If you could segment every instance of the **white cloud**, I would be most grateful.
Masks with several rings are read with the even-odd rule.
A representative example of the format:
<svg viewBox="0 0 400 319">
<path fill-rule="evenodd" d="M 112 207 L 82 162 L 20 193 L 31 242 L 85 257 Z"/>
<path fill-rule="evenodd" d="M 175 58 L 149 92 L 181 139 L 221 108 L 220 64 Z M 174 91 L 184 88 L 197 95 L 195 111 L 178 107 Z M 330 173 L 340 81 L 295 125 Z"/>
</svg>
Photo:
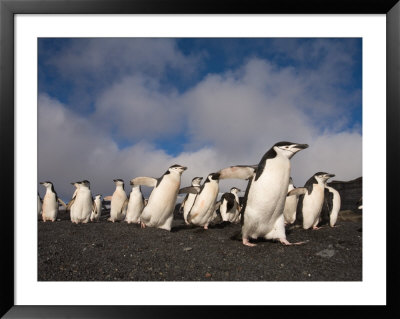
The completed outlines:
<svg viewBox="0 0 400 319">
<path fill-rule="evenodd" d="M 161 93 L 157 82 L 143 76 L 130 76 L 113 85 L 106 90 L 97 98 L 96 109 L 92 119 L 101 123 L 106 127 L 113 130 L 118 137 L 137 141 L 144 138 L 150 139 L 177 133 L 183 128 L 179 125 L 182 115 L 177 104 L 177 95 L 175 91 Z"/>
</svg>

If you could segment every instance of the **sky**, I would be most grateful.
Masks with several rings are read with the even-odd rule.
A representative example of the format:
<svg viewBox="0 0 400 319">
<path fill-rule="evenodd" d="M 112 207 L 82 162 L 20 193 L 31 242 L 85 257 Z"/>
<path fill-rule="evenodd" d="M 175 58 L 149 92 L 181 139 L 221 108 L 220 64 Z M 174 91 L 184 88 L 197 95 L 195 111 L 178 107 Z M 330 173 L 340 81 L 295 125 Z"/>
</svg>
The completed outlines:
<svg viewBox="0 0 400 319">
<path fill-rule="evenodd" d="M 194 176 L 206 176 L 210 173 L 232 165 L 258 164 L 262 156 L 275 142 L 286 141 L 309 144 L 309 148 L 296 154 L 291 160 L 291 173 L 295 186 L 300 187 L 315 173 L 321 171 L 335 174 L 334 180 L 350 180 L 362 176 L 362 38 L 38 38 L 38 181 L 52 181 L 60 199 L 69 200 L 75 188 L 69 183 L 86 179 L 90 181 L 93 194 L 111 195 L 115 189 L 114 178 L 123 178 L 127 194 L 132 190 L 128 180 L 138 176 L 160 177 L 173 163 L 189 167 L 182 175 L 181 187 L 188 186 Z M 235 185 L 244 191 L 247 183 L 240 180 L 220 180 L 220 193 L 226 192 Z M 151 189 L 143 186 L 144 196 L 148 197 Z M 39 193 L 42 197 L 46 189 L 38 184 Z"/>
</svg>

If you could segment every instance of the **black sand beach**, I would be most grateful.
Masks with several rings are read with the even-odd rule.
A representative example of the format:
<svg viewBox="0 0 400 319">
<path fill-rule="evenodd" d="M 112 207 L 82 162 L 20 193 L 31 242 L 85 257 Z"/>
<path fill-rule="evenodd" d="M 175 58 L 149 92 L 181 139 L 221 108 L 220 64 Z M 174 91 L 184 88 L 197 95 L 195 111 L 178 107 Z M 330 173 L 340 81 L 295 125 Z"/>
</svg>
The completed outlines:
<svg viewBox="0 0 400 319">
<path fill-rule="evenodd" d="M 254 248 L 243 246 L 240 239 L 240 225 L 228 224 L 216 224 L 205 230 L 201 228 L 185 226 L 181 215 L 175 214 L 172 232 L 153 228 L 140 229 L 139 225 L 128 224 L 124 222 L 116 223 L 106 222 L 106 212 L 99 222 L 78 225 L 72 224 L 67 213 L 61 210 L 56 223 L 38 221 L 38 281 L 45 281 L 362 281 L 362 229 L 361 214 L 343 210 L 339 216 L 338 227 L 332 228 L 326 226 L 318 230 L 306 230 L 288 227 L 287 232 L 287 239 L 292 242 L 309 240 L 306 244 L 299 246 L 284 246 L 278 242 L 270 241 L 258 241 L 258 245 Z"/>
</svg>

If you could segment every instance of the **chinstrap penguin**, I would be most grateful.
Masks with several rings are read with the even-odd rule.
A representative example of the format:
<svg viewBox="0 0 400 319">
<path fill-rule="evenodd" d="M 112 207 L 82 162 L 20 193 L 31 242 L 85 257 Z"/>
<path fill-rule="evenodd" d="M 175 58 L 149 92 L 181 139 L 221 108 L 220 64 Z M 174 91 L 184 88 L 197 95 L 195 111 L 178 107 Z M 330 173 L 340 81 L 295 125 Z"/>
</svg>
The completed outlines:
<svg viewBox="0 0 400 319">
<path fill-rule="evenodd" d="M 325 190 L 326 183 L 328 179 L 335 176 L 335 175 L 324 172 L 317 172 L 305 183 L 304 187 L 296 188 L 289 192 L 287 196 L 295 195 L 299 196 L 296 212 L 296 223 L 301 224 L 304 229 L 308 229 L 312 227 L 315 230 L 319 229 L 318 225 L 320 221 L 322 207 L 324 202 Z"/>
<path fill-rule="evenodd" d="M 240 206 L 239 201 L 238 194 L 241 190 L 235 187 L 232 187 L 229 193 L 224 193 L 222 196 L 220 201 L 221 203 L 219 208 L 222 220 L 225 221 L 233 223 L 239 223 L 240 221 Z"/>
<path fill-rule="evenodd" d="M 131 223 L 140 223 L 140 216 L 144 208 L 144 198 L 139 185 L 133 185 L 131 181 L 131 183 L 132 189 L 130 194 L 129 197 L 126 216 L 125 221 L 130 224 Z"/>
<path fill-rule="evenodd" d="M 71 208 L 71 218 L 72 222 L 77 224 L 80 223 L 86 223 L 89 221 L 93 207 L 93 200 L 90 188 L 90 182 L 86 180 L 82 180 L 84 181 L 79 182 L 79 188 L 77 188 L 74 199 L 74 202 Z"/>
<path fill-rule="evenodd" d="M 219 190 L 219 173 L 210 173 L 200 188 L 196 187 L 187 187 L 180 190 L 180 193 L 188 193 L 190 192 L 197 195 L 191 208 L 188 215 L 187 220 L 189 224 L 191 224 L 204 227 L 204 229 L 208 229 L 208 225 L 215 216 L 215 205 Z"/>
<path fill-rule="evenodd" d="M 93 207 L 90 218 L 90 221 L 94 222 L 95 221 L 99 221 L 102 211 L 102 205 L 101 194 L 97 194 L 94 199 L 93 202 Z"/>
<path fill-rule="evenodd" d="M 111 200 L 110 215 L 108 219 L 108 221 L 114 222 L 118 221 L 122 221 L 125 219 L 126 215 L 127 208 L 128 202 L 128 198 L 125 192 L 124 187 L 124 181 L 121 179 L 115 179 L 112 181 L 116 184 L 116 188 L 113 194 L 110 199 L 110 196 L 105 197 L 105 200 Z"/>
<path fill-rule="evenodd" d="M 58 207 L 59 205 L 57 193 L 56 193 L 53 185 L 51 181 L 47 181 L 43 182 L 39 183 L 44 186 L 46 188 L 46 192 L 43 199 L 42 208 L 42 219 L 44 223 L 48 220 L 52 221 L 52 222 L 56 221 L 57 216 L 58 212 Z"/>
<path fill-rule="evenodd" d="M 338 212 L 339 214 L 341 203 L 341 199 L 340 195 L 338 191 L 332 187 L 326 185 L 324 197 L 324 202 L 323 207 L 321 213 L 321 224 L 328 224 L 332 227 L 336 227 L 335 226 L 338 216 Z"/>
<path fill-rule="evenodd" d="M 181 177 L 182 173 L 188 168 L 183 166 L 175 164 L 169 167 L 167 171 L 160 177 L 158 179 L 150 177 L 137 177 L 131 180 L 132 185 L 142 185 L 154 188 L 151 193 L 147 204 L 144 208 L 140 218 L 141 225 L 142 229 L 148 226 L 164 229 L 170 231 L 173 219 L 173 214 L 178 193 L 180 187 Z"/>
<path fill-rule="evenodd" d="M 184 220 L 186 224 L 189 224 L 188 220 L 187 222 L 187 217 L 193 205 L 195 199 L 197 195 L 197 193 L 195 194 L 191 193 L 187 193 L 180 207 L 180 210 L 183 210 L 183 214 Z M 192 179 L 191 187 L 198 187 L 200 190 L 200 185 L 203 178 L 204 177 L 196 177 Z"/>
<path fill-rule="evenodd" d="M 278 239 L 283 245 L 293 245 L 286 238 L 283 213 L 289 182 L 290 174 L 290 159 L 298 152 L 308 147 L 308 144 L 300 144 L 288 142 L 278 142 L 269 149 L 261 159 L 258 165 L 245 165 L 233 166 L 220 170 L 220 179 L 235 178 L 249 180 L 245 195 L 242 211 L 242 241 L 245 246 L 255 246 L 255 244 L 249 242 L 249 238 L 256 239 L 260 237 L 267 239 Z M 301 242 L 293 244 L 303 244 Z"/>
</svg>

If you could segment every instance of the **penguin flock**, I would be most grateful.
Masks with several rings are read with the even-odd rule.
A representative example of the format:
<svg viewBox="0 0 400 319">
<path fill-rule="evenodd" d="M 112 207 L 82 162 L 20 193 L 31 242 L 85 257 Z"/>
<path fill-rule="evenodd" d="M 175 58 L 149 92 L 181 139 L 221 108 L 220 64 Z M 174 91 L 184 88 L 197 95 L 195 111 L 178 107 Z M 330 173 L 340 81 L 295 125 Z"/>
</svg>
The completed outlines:
<svg viewBox="0 0 400 319">
<path fill-rule="evenodd" d="M 124 189 L 124 180 L 114 178 L 115 190 L 112 196 L 105 196 L 104 200 L 111 201 L 109 221 L 139 224 L 141 228 L 154 227 L 170 231 L 174 215 L 174 211 L 178 194 L 187 194 L 179 209 L 186 224 L 206 228 L 215 220 L 219 213 L 223 222 L 234 223 L 241 223 L 241 233 L 243 245 L 252 247 L 257 245 L 250 241 L 260 238 L 276 240 L 285 245 L 299 245 L 305 242 L 290 243 L 286 238 L 285 226 L 296 225 L 303 228 L 316 230 L 325 224 L 335 227 L 341 203 L 339 192 L 327 185 L 327 181 L 335 175 L 324 172 L 317 172 L 301 187 L 296 188 L 290 176 L 291 166 L 290 159 L 297 153 L 307 148 L 307 144 L 284 142 L 278 142 L 267 151 L 257 165 L 239 165 L 231 166 L 209 174 L 201 185 L 202 177 L 194 177 L 190 186 L 181 188 L 181 177 L 187 167 L 173 164 L 160 178 L 144 177 L 136 177 L 129 181 L 132 189 L 128 197 Z M 59 199 L 52 183 L 48 181 L 39 183 L 47 189 L 42 200 L 38 193 L 38 219 L 55 222 L 60 204 L 70 211 L 71 223 L 78 223 L 98 222 L 102 212 L 102 195 L 98 194 L 93 198 L 88 180 L 70 183 L 76 187 L 72 197 L 68 204 Z M 219 190 L 219 182 L 223 179 L 240 179 L 249 181 L 242 202 L 239 198 L 240 189 L 233 187 L 217 201 Z M 141 185 L 153 188 L 147 201 L 142 195 Z"/>
</svg>

